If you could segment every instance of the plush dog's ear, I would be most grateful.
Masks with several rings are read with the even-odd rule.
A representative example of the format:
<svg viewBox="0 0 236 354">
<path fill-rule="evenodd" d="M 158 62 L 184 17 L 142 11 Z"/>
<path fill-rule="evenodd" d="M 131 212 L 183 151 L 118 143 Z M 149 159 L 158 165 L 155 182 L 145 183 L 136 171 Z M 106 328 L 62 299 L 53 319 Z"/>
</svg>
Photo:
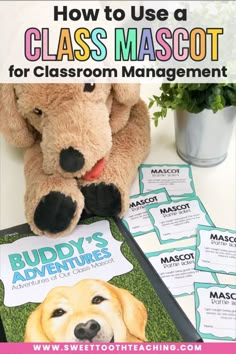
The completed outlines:
<svg viewBox="0 0 236 354">
<path fill-rule="evenodd" d="M 24 342 L 49 342 L 49 340 L 44 332 L 42 328 L 42 320 L 41 316 L 42 304 L 40 304 L 31 314 L 28 319 L 27 322 L 25 331 Z"/>
<path fill-rule="evenodd" d="M 145 307 L 143 303 L 133 296 L 128 290 L 116 288 L 118 289 L 118 296 L 122 307 L 123 313 L 123 319 L 126 326 L 130 334 L 134 336 L 142 341 L 147 341 L 145 334 L 145 330 L 147 319 L 147 312 Z"/>
<path fill-rule="evenodd" d="M 32 145 L 34 141 L 33 135 L 30 131 L 25 120 L 19 112 L 18 112 L 16 104 L 16 97 L 13 84 L 2 84 L 0 87 L 0 132 L 2 132 L 9 143 L 19 147 L 28 147 Z"/>
<path fill-rule="evenodd" d="M 138 101 L 140 94 L 140 85 L 138 84 L 113 84 L 112 87 L 114 95 L 115 100 L 119 102 L 121 104 L 128 106 L 133 106 Z"/>
<path fill-rule="evenodd" d="M 113 100 L 110 117 L 110 122 L 111 128 L 113 133 L 115 133 L 122 129 L 127 123 L 130 116 L 131 107 L 137 103 L 139 99 L 140 93 L 140 84 L 112 84 L 112 92 Z"/>
</svg>

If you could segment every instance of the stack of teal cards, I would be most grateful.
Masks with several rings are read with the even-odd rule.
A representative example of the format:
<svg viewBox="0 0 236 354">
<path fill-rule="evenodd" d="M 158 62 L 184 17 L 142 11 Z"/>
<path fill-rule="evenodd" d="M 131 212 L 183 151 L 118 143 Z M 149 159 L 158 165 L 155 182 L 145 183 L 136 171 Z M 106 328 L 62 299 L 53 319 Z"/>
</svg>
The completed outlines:
<svg viewBox="0 0 236 354">
<path fill-rule="evenodd" d="M 232 230 L 219 228 L 216 227 L 195 190 L 191 166 L 186 164 L 177 165 L 163 164 L 149 165 L 140 165 L 139 176 L 140 193 L 130 197 L 130 204 L 128 212 L 122 220 L 138 243 L 144 244 L 146 238 L 155 235 L 158 241 L 152 243 L 158 246 L 151 251 L 146 252 L 146 256 L 157 271 L 171 292 L 173 296 L 178 297 L 190 295 L 194 296 L 196 315 L 196 328 L 203 339 L 236 340 L 236 313 L 235 309 L 236 301 L 236 232 Z M 216 327 L 221 322 L 224 328 L 228 328 L 228 334 Z M 221 275 L 229 276 L 227 284 L 221 282 Z"/>
</svg>

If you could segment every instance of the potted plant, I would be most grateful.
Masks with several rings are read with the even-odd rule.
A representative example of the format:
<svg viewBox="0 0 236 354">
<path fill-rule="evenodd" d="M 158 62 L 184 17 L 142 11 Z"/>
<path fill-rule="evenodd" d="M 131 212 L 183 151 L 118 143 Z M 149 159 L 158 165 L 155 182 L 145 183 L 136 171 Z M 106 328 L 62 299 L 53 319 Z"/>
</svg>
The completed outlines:
<svg viewBox="0 0 236 354">
<path fill-rule="evenodd" d="M 160 118 L 164 118 L 167 114 L 168 109 L 175 110 L 175 125 L 176 147 L 177 152 L 183 160 L 194 165 L 201 166 L 211 166 L 216 165 L 223 161 L 226 157 L 230 138 L 233 130 L 236 113 L 236 84 L 161 84 L 161 94 L 158 96 L 153 96 L 150 100 L 149 108 L 156 104 L 160 109 L 152 115 L 156 126 Z"/>
</svg>

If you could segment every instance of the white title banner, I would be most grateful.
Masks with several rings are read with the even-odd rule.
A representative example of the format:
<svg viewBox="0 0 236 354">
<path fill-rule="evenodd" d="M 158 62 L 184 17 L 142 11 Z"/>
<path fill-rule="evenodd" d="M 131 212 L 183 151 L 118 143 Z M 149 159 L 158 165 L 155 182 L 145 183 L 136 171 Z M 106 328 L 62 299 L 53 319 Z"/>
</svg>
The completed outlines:
<svg viewBox="0 0 236 354">
<path fill-rule="evenodd" d="M 236 2 L 229 1 L 123 1 L 107 1 L 0 1 L 0 34 L 1 46 L 0 69 L 0 82 L 43 82 L 87 82 L 91 80 L 95 82 L 206 82 L 236 82 L 236 67 L 235 63 L 236 51 L 236 33 L 233 25 L 236 14 Z"/>
</svg>

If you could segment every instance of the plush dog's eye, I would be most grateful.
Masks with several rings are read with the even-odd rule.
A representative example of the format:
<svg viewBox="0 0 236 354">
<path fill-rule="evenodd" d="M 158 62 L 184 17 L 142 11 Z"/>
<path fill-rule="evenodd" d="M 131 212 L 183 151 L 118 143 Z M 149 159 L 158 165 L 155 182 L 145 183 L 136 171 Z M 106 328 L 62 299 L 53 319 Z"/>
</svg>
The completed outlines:
<svg viewBox="0 0 236 354">
<path fill-rule="evenodd" d="M 86 92 L 93 92 L 95 88 L 95 84 L 91 83 L 88 83 L 84 85 L 83 91 Z"/>
<path fill-rule="evenodd" d="M 54 310 L 51 317 L 60 317 L 64 315 L 66 313 L 63 309 L 59 308 L 59 309 Z"/>
<path fill-rule="evenodd" d="M 104 300 L 106 299 L 101 296 L 95 296 L 92 300 L 92 304 L 99 304 L 104 301 L 106 301 Z"/>
<path fill-rule="evenodd" d="M 34 113 L 40 116 L 43 114 L 42 110 L 36 107 L 33 109 L 33 113 Z"/>
</svg>

